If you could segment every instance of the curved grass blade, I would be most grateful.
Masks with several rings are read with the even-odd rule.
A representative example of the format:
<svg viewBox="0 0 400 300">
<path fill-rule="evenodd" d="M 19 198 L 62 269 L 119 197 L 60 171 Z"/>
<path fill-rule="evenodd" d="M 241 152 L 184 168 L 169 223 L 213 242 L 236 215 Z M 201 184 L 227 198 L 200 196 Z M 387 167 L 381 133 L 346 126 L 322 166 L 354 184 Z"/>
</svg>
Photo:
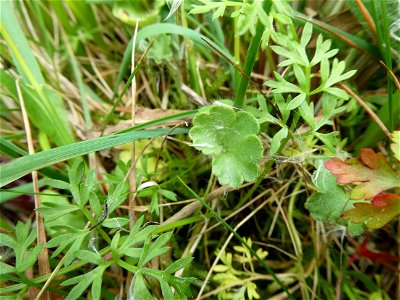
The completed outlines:
<svg viewBox="0 0 400 300">
<path fill-rule="evenodd" d="M 161 136 L 167 134 L 179 134 L 188 132 L 188 130 L 184 128 L 177 128 L 171 133 L 169 133 L 171 129 L 166 129 L 144 130 L 106 136 L 63 146 L 44 151 L 18 158 L 6 164 L 0 165 L 0 174 L 2 175 L 0 181 L 0 187 L 1 187 L 31 172 L 50 165 L 83 155 L 140 139 Z"/>
<path fill-rule="evenodd" d="M 137 36 L 136 42 L 137 46 L 142 40 L 146 38 L 150 38 L 156 35 L 163 34 L 176 34 L 188 38 L 194 42 L 211 50 L 211 49 L 203 39 L 207 41 L 222 53 L 234 62 L 235 60 L 231 55 L 226 49 L 221 47 L 203 35 L 191 29 L 174 24 L 158 23 L 147 26 L 140 30 Z M 132 45 L 133 39 L 131 39 L 125 51 L 114 89 L 114 95 L 116 95 L 118 88 L 127 72 L 131 57 L 132 49 Z"/>
<path fill-rule="evenodd" d="M 21 156 L 25 156 L 30 154 L 14 144 L 8 140 L 3 138 L 4 137 L 0 137 L 0 152 L 3 153 L 12 158 L 17 158 Z M 50 178 L 57 179 L 65 181 L 68 181 L 68 175 L 59 171 L 52 167 L 45 167 L 39 172 L 42 174 Z"/>
<path fill-rule="evenodd" d="M 30 46 L 17 19 L 13 5 L 17 4 L 10 1 L 0 1 L 0 11 L 1 15 L 0 22 L 0 32 L 12 56 L 15 65 L 21 78 L 21 87 L 23 92 L 25 105 L 30 113 L 29 117 L 35 126 L 40 129 L 53 139 L 54 143 L 59 146 L 75 142 L 72 133 L 67 117 L 63 101 L 57 93 L 47 85 L 44 79 L 38 63 Z M 4 82 L 6 89 L 12 94 L 14 99 L 18 99 L 15 93 L 15 79 L 6 72 L 2 71 L 1 77 Z"/>
<path fill-rule="evenodd" d="M 265 26 L 259 21 L 256 28 L 256 32 L 251 39 L 250 44 L 248 48 L 245 62 L 243 70 L 246 75 L 250 76 L 254 66 L 257 55 L 258 49 L 261 43 L 261 41 L 265 28 Z M 243 108 L 244 100 L 249 80 L 244 76 L 240 78 L 240 79 L 236 95 L 234 102 L 234 106 L 238 108 Z M 263 9 L 268 16 L 272 6 L 272 0 L 268 1 L 265 1 L 263 5 Z"/>
</svg>

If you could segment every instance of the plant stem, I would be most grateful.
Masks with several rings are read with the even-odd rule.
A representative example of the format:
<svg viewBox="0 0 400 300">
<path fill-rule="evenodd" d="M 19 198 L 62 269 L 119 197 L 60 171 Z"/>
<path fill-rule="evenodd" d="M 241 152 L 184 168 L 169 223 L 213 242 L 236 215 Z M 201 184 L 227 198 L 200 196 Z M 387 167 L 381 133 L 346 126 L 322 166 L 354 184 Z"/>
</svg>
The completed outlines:
<svg viewBox="0 0 400 300">
<path fill-rule="evenodd" d="M 386 65 L 391 72 L 392 70 L 392 65 L 391 44 L 389 32 L 389 26 L 387 16 L 388 15 L 387 8 L 387 2 L 388 1 L 384 0 L 379 1 L 381 6 L 382 22 L 382 32 L 385 45 L 385 53 L 383 53 L 385 60 Z M 393 129 L 393 81 L 389 73 L 387 73 L 387 86 L 388 90 L 389 112 L 389 119 L 388 128 L 392 133 Z"/>
<path fill-rule="evenodd" d="M 94 225 L 97 223 L 95 219 L 93 218 L 91 214 L 86 208 L 87 207 L 83 207 L 82 206 L 81 211 L 90 222 Z M 109 236 L 107 234 L 102 228 L 98 227 L 97 228 L 98 232 L 99 232 L 108 244 L 111 244 L 111 240 Z"/>
<path fill-rule="evenodd" d="M 243 70 L 245 74 L 250 75 L 253 69 L 258 49 L 261 43 L 261 39 L 263 34 L 264 26 L 260 21 L 257 25 L 255 34 L 252 38 L 248 49 L 244 67 Z M 241 77 L 239 83 L 234 103 L 234 106 L 238 108 L 242 108 L 244 104 L 244 100 L 247 87 L 249 82 L 245 77 Z M 272 4 L 272 0 L 266 0 L 263 4 L 263 8 L 267 15 L 269 14 Z"/>
<path fill-rule="evenodd" d="M 238 23 L 238 18 L 234 18 L 234 27 L 233 31 L 234 37 L 234 51 L 235 63 L 238 65 L 240 65 L 240 37 L 237 31 Z M 235 81 L 235 86 L 237 86 L 240 79 L 240 75 L 236 70 L 235 74 L 234 83 Z M 239 8 L 240 7 L 235 7 L 235 13 Z"/>
<path fill-rule="evenodd" d="M 193 86 L 193 90 L 198 94 L 200 94 L 201 93 L 198 76 L 197 75 L 195 58 L 193 54 L 193 47 L 192 43 L 189 39 L 185 38 L 188 61 L 189 65 L 190 79 Z M 181 5 L 180 10 L 181 8 L 181 19 L 182 25 L 184 28 L 188 28 L 188 24 L 186 18 L 185 10 L 184 9 L 184 5 Z"/>
</svg>

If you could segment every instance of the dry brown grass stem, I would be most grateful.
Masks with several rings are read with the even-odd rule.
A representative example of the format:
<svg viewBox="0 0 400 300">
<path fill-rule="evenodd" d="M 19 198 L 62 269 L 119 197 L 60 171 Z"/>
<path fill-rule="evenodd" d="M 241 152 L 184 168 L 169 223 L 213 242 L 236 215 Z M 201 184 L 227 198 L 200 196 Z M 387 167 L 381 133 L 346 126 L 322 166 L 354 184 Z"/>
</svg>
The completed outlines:
<svg viewBox="0 0 400 300">
<path fill-rule="evenodd" d="M 351 96 L 363 107 L 370 116 L 382 130 L 389 139 L 391 139 L 391 134 L 384 124 L 380 119 L 364 101 L 346 85 L 342 83 L 338 83 L 338 86 L 348 93 Z"/>
<path fill-rule="evenodd" d="M 391 77 L 398 91 L 400 92 L 400 83 L 396 75 L 388 68 L 384 62 L 380 60 L 379 62 L 385 69 L 389 74 Z"/>
<path fill-rule="evenodd" d="M 136 183 L 136 168 L 132 167 L 130 171 L 129 180 L 129 188 L 131 193 L 128 198 L 129 212 L 130 227 L 132 228 L 136 219 L 136 213 L 134 209 L 136 202 L 136 193 L 132 193 L 136 191 L 137 186 Z M 135 126 L 136 110 L 136 76 L 132 79 L 131 92 L 131 114 L 132 126 Z M 138 21 L 136 21 L 135 31 L 133 38 L 132 54 L 131 63 L 131 72 L 133 72 L 135 67 L 135 50 L 136 40 L 138 29 Z M 135 142 L 131 142 L 131 166 L 136 166 L 136 153 Z"/>
<path fill-rule="evenodd" d="M 32 134 L 27 111 L 25 105 L 22 93 L 20 87 L 19 82 L 19 78 L 16 81 L 16 86 L 23 120 L 24 124 L 29 154 L 34 154 L 35 152 L 33 143 Z M 48 250 L 46 247 L 43 247 L 38 257 L 38 262 L 39 274 L 40 276 L 48 274 L 51 272 L 49 261 Z M 36 210 L 35 213 L 37 233 L 37 243 L 45 245 L 47 241 L 43 218 L 41 214 Z M 34 196 L 35 209 L 40 208 L 40 192 L 38 184 L 38 178 L 37 171 L 32 171 L 32 180 L 33 184 Z M 45 293 L 42 299 L 49 299 L 49 294 Z"/>
<path fill-rule="evenodd" d="M 360 10 L 372 33 L 376 41 L 376 27 L 374 21 L 368 11 L 364 5 L 361 0 L 357 0 L 355 1 Z"/>
</svg>

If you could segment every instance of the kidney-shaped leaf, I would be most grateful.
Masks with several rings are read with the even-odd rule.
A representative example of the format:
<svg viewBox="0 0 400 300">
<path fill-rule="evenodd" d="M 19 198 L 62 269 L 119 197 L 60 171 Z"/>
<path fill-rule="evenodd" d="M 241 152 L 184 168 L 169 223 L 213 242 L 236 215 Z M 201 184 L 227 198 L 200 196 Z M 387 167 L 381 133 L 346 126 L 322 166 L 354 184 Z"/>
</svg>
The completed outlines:
<svg viewBox="0 0 400 300">
<path fill-rule="evenodd" d="M 256 179 L 259 171 L 258 164 L 262 157 L 263 153 L 263 148 L 262 143 L 257 134 L 259 131 L 259 125 L 254 116 L 247 112 L 243 111 L 235 112 L 232 108 L 221 106 L 213 106 L 209 111 L 200 113 L 194 118 L 193 123 L 194 127 L 190 130 L 189 134 L 196 148 L 200 150 L 205 154 L 212 154 L 212 171 L 218 178 L 221 185 L 229 185 L 233 187 L 238 187 L 245 181 L 251 181 Z"/>
</svg>

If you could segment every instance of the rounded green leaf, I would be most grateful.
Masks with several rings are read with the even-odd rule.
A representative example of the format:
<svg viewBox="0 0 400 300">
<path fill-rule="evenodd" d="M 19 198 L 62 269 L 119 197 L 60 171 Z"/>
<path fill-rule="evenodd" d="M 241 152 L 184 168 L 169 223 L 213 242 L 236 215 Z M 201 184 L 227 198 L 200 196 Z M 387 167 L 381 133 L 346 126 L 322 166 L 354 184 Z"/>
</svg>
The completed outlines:
<svg viewBox="0 0 400 300">
<path fill-rule="evenodd" d="M 200 150 L 205 154 L 212 155 L 212 171 L 218 178 L 221 185 L 229 185 L 233 187 L 238 187 L 245 181 L 251 181 L 257 178 L 259 171 L 258 163 L 261 159 L 263 154 L 263 146 L 261 141 L 257 135 L 259 131 L 259 125 L 254 116 L 245 111 L 236 111 L 230 107 L 220 106 L 214 106 L 206 112 L 199 113 L 193 120 L 194 127 L 190 130 L 189 135 L 193 141 L 193 146 Z"/>
</svg>

